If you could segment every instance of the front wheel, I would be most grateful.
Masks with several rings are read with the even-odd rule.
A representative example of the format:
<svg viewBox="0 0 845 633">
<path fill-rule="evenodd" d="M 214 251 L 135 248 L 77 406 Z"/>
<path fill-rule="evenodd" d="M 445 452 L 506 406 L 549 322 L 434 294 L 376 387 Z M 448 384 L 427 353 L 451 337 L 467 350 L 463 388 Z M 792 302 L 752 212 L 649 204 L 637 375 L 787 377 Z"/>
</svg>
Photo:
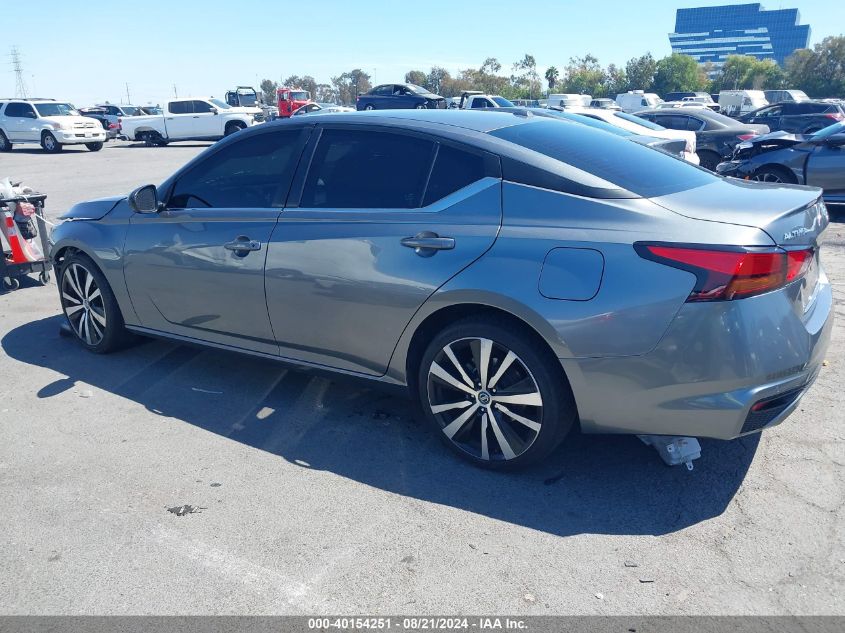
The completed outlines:
<svg viewBox="0 0 845 633">
<path fill-rule="evenodd" d="M 88 257 L 76 253 L 65 260 L 60 271 L 58 283 L 62 308 L 72 331 L 83 346 L 94 353 L 108 353 L 122 347 L 129 338 L 115 297 L 104 275 Z"/>
<path fill-rule="evenodd" d="M 414 107 L 419 110 L 426 109 L 427 109 L 427 107 L 424 103 L 422 104 L 418 104 Z"/>
<path fill-rule="evenodd" d="M 497 469 L 522 467 L 545 458 L 561 443 L 575 421 L 577 414 L 573 396 L 563 371 L 551 352 L 526 331 L 505 322 L 477 319 L 466 319 L 446 328 L 430 342 L 420 364 L 418 379 L 418 399 L 427 420 L 447 446 L 466 459 L 482 467 Z"/>
<path fill-rule="evenodd" d="M 787 169 L 776 166 L 765 166 L 754 173 L 753 178 L 754 181 L 770 183 L 776 183 L 797 184 L 797 180 Z"/>
<path fill-rule="evenodd" d="M 246 125 L 240 122 L 233 122 L 235 123 L 230 123 L 226 126 L 225 131 L 225 136 L 229 136 L 238 132 L 244 129 L 246 129 Z"/>
<path fill-rule="evenodd" d="M 364 110 L 369 111 L 371 111 L 375 109 L 373 105 L 371 104 L 369 104 L 365 106 Z"/>
<path fill-rule="evenodd" d="M 57 153 L 62 150 L 62 146 L 57 140 L 53 134 L 49 132 L 45 132 L 42 136 L 41 145 L 44 150 L 49 153 Z"/>
<path fill-rule="evenodd" d="M 3 131 L 0 131 L 0 152 L 6 152 L 11 151 L 12 147 L 12 143 L 10 142 L 8 138 Z"/>
<path fill-rule="evenodd" d="M 103 142 L 94 142 L 92 143 L 86 143 L 86 146 L 89 151 L 95 152 L 99 151 L 103 148 L 104 144 Z"/>
</svg>

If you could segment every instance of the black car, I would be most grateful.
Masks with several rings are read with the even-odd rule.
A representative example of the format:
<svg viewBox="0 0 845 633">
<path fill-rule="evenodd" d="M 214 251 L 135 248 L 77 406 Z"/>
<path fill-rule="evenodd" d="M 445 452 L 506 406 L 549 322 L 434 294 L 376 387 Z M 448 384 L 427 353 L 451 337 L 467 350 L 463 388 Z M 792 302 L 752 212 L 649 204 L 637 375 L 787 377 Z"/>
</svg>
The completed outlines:
<svg viewBox="0 0 845 633">
<path fill-rule="evenodd" d="M 356 110 L 412 109 L 446 109 L 446 102 L 444 98 L 414 84 L 386 84 L 377 86 L 365 94 L 357 96 Z"/>
<path fill-rule="evenodd" d="M 754 124 L 766 124 L 772 132 L 783 131 L 798 134 L 813 134 L 837 122 L 845 120 L 845 109 L 841 104 L 818 101 L 806 101 L 802 102 L 783 102 L 761 108 L 739 117 L 740 122 Z"/>
<path fill-rule="evenodd" d="M 720 164 L 716 171 L 721 175 L 765 182 L 800 184 L 822 187 L 825 201 L 831 203 L 845 203 L 845 122 L 839 122 L 811 135 L 796 135 L 780 131 L 757 137 L 738 145 L 733 160 Z"/>
<path fill-rule="evenodd" d="M 637 116 L 669 129 L 692 131 L 696 132 L 697 150 L 701 166 L 714 171 L 719 163 L 730 158 L 736 145 L 759 135 L 769 133 L 769 128 L 764 125 L 743 123 L 705 108 L 685 108 L 683 109 L 659 109 L 647 110 L 636 113 Z"/>
</svg>

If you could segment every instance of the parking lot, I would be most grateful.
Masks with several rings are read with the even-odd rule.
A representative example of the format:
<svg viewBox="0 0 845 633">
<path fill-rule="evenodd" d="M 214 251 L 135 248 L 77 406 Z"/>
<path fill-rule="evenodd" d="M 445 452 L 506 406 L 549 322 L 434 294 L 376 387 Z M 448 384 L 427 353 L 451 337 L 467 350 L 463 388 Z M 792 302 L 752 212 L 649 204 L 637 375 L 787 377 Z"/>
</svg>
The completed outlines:
<svg viewBox="0 0 845 633">
<path fill-rule="evenodd" d="M 43 288 L 35 280 L 0 296 L 0 555 L 0 614 L 458 614 L 841 614 L 845 606 L 845 212 L 831 208 L 832 224 L 825 235 L 822 260 L 835 288 L 837 320 L 825 368 L 797 411 L 781 427 L 733 442 L 702 441 L 703 453 L 692 472 L 667 466 L 635 437 L 573 435 L 544 465 L 516 474 L 489 473 L 455 459 L 413 416 L 407 401 L 354 382 L 335 381 L 250 358 L 149 340 L 110 356 L 94 356 L 58 333 L 62 320 L 54 282 Z M 72 148 L 51 156 L 32 146 L 1 155 L 0 172 L 48 194 L 48 218 L 54 218 L 76 201 L 126 193 L 140 184 L 158 183 L 207 145 L 181 144 L 152 148 L 112 141 L 98 153 Z"/>
</svg>

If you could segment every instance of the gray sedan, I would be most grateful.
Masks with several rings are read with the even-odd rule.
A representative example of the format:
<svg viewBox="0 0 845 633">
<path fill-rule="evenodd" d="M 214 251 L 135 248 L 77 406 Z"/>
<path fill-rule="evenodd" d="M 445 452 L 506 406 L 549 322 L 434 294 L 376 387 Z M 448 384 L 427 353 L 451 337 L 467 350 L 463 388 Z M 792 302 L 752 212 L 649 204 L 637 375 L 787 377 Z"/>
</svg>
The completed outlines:
<svg viewBox="0 0 845 633">
<path fill-rule="evenodd" d="M 818 261 L 818 238 L 829 222 L 819 189 L 725 180 L 667 155 L 584 125 L 527 114 L 423 110 L 302 117 L 259 126 L 216 143 L 159 186 L 146 185 L 125 196 L 78 204 L 52 235 L 62 310 L 80 343 L 92 352 L 110 352 L 124 345 L 131 334 L 165 337 L 357 377 L 407 389 L 435 433 L 455 452 L 483 467 L 516 467 L 544 458 L 578 425 L 583 432 L 688 435 L 730 439 L 776 425 L 791 413 L 818 373 L 831 332 L 832 289 Z"/>
</svg>

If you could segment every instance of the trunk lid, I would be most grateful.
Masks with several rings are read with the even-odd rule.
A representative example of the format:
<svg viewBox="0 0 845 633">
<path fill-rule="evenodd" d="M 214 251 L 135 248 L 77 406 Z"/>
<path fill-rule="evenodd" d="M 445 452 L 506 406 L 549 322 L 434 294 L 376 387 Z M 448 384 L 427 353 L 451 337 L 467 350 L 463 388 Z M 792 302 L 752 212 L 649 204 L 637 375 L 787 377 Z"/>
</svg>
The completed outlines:
<svg viewBox="0 0 845 633">
<path fill-rule="evenodd" d="M 803 246 L 816 246 L 818 238 L 829 223 L 827 211 L 821 199 L 821 189 L 803 186 L 749 182 L 732 179 L 719 179 L 714 183 L 693 189 L 655 198 L 654 202 L 675 213 L 689 218 L 759 228 L 769 235 L 773 243 L 788 249 Z"/>
</svg>

